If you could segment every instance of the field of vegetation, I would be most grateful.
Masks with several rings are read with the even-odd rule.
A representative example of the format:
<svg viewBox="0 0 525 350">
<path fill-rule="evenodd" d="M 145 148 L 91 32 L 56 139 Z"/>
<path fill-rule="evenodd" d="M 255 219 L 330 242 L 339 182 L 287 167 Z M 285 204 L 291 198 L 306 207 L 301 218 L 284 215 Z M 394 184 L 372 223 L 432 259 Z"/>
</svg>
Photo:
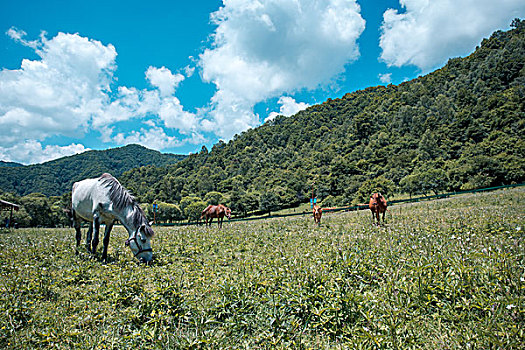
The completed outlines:
<svg viewBox="0 0 525 350">
<path fill-rule="evenodd" d="M 220 232 L 216 226 L 158 227 L 152 243 L 156 260 L 149 266 L 138 264 L 124 245 L 125 231 L 117 226 L 111 241 L 108 263 L 104 263 L 86 253 L 75 256 L 73 229 L 21 229 L 0 233 L 0 347 L 16 349 L 52 348 L 110 349 L 249 348 L 454 349 L 522 348 L 525 343 L 525 188 L 497 192 L 459 196 L 443 200 L 391 207 L 384 227 L 372 226 L 369 211 L 327 214 L 320 227 L 314 226 L 311 216 L 226 223 Z"/>
</svg>

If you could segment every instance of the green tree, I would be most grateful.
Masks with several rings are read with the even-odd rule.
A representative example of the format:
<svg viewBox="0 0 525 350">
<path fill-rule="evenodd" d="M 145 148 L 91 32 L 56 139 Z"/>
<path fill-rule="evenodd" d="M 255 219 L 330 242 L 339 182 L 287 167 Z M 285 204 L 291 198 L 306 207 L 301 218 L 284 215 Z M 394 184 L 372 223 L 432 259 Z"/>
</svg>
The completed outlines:
<svg viewBox="0 0 525 350">
<path fill-rule="evenodd" d="M 184 216 L 184 217 L 188 218 L 188 213 L 186 209 L 189 206 L 193 203 L 198 202 L 202 202 L 202 199 L 198 197 L 194 196 L 187 196 L 182 198 L 180 204 L 179 202 L 179 206 Z"/>
<path fill-rule="evenodd" d="M 184 219 L 182 211 L 178 205 L 170 203 L 161 202 L 157 202 L 158 207 L 157 212 L 155 215 L 156 222 L 172 222 Z"/>
<path fill-rule="evenodd" d="M 402 191 L 408 193 L 411 198 L 414 194 L 418 194 L 421 189 L 420 178 L 419 174 L 409 174 L 401 179 L 400 183 L 400 187 Z"/>
<path fill-rule="evenodd" d="M 255 191 L 248 191 L 241 196 L 241 200 L 242 204 L 245 209 L 245 213 L 252 211 L 258 210 L 259 209 L 259 205 L 260 193 Z"/>
<path fill-rule="evenodd" d="M 20 198 L 20 202 L 24 207 L 31 219 L 30 220 L 29 226 L 34 227 L 40 226 L 47 227 L 53 227 L 57 224 L 53 220 L 53 214 L 49 204 L 48 199 L 45 195 L 38 193 L 34 193 Z"/>
<path fill-rule="evenodd" d="M 276 194 L 272 191 L 266 191 L 262 193 L 261 194 L 259 198 L 259 210 L 266 212 L 270 215 L 272 210 L 273 211 L 279 209 L 279 198 L 277 194 Z"/>
<path fill-rule="evenodd" d="M 221 193 L 216 191 L 212 191 L 207 193 L 204 197 L 204 202 L 205 202 L 209 205 L 216 205 L 227 202 L 225 196 Z"/>
<path fill-rule="evenodd" d="M 354 205 L 368 203 L 370 196 L 374 193 L 379 192 L 386 198 L 390 197 L 394 192 L 396 188 L 395 184 L 391 180 L 387 179 L 383 176 L 378 176 L 378 177 L 365 181 L 359 189 L 355 195 L 353 202 Z"/>
<path fill-rule="evenodd" d="M 195 221 L 199 220 L 203 210 L 209 205 L 204 202 L 205 201 L 197 201 L 190 204 L 185 208 L 184 213 L 188 221 Z"/>
</svg>

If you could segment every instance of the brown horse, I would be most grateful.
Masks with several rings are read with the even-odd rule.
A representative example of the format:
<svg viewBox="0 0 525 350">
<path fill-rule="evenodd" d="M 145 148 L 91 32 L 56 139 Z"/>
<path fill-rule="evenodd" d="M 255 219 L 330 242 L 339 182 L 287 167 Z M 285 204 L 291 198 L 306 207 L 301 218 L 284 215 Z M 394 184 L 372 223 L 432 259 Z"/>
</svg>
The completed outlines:
<svg viewBox="0 0 525 350">
<path fill-rule="evenodd" d="M 314 222 L 319 225 L 320 225 L 321 221 L 322 213 L 322 208 L 320 208 L 316 203 L 313 207 L 313 212 Z"/>
<path fill-rule="evenodd" d="M 377 219 L 377 225 L 380 225 L 380 219 L 379 214 L 382 213 L 382 220 L 384 225 L 385 213 L 387 209 L 387 202 L 385 198 L 383 197 L 381 193 L 373 193 L 370 199 L 369 206 L 369 207 L 372 213 L 372 222 L 375 223 L 374 216 L 374 214 Z"/>
<path fill-rule="evenodd" d="M 205 218 L 206 226 L 211 226 L 213 218 L 217 218 L 219 228 L 222 228 L 222 224 L 224 216 L 231 220 L 231 209 L 221 204 L 217 205 L 210 205 L 205 209 L 203 211 L 201 215 L 200 219 Z M 209 218 L 209 223 L 207 222 Z"/>
</svg>

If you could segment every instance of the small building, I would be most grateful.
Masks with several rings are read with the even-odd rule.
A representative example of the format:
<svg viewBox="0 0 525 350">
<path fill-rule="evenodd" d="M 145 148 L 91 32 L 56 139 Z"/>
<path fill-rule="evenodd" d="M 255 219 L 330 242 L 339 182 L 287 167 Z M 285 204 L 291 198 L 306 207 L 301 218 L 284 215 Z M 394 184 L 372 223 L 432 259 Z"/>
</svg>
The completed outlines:
<svg viewBox="0 0 525 350">
<path fill-rule="evenodd" d="M 10 215 L 9 220 L 7 223 L 6 227 L 9 227 L 13 225 L 13 210 L 18 211 L 20 207 L 19 205 L 15 204 L 2 200 L 0 200 L 0 209 L 3 211 L 10 211 Z"/>
</svg>

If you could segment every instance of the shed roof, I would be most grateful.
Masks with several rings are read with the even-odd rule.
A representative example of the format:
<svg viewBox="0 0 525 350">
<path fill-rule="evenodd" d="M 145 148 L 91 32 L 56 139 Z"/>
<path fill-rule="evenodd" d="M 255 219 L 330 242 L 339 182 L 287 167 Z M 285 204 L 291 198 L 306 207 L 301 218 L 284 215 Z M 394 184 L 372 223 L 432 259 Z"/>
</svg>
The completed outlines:
<svg viewBox="0 0 525 350">
<path fill-rule="evenodd" d="M 16 211 L 18 211 L 20 207 L 19 205 L 15 204 L 2 200 L 0 200 L 0 208 L 3 209 L 7 209 L 5 208 L 11 209 L 11 208 L 15 210 Z"/>
</svg>

